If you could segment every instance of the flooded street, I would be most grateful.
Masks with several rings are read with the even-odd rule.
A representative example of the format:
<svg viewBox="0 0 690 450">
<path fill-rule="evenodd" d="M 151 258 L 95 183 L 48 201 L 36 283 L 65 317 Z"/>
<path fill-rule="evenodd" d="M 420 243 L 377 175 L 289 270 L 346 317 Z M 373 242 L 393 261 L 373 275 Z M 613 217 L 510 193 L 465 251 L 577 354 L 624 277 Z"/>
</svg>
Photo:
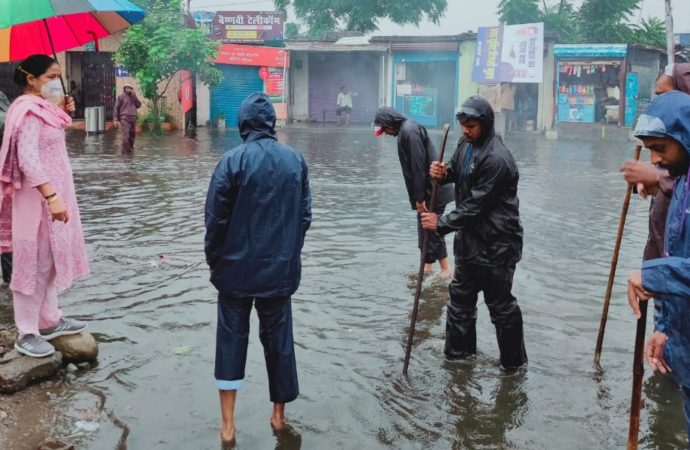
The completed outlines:
<svg viewBox="0 0 690 450">
<path fill-rule="evenodd" d="M 505 140 L 519 164 L 521 212 L 525 233 L 524 257 L 516 272 L 514 292 L 523 310 L 529 367 L 526 373 L 505 375 L 499 370 L 496 337 L 485 305 L 479 307 L 477 359 L 448 364 L 443 357 L 447 287 L 434 279 L 425 283 L 408 381 L 400 376 L 418 266 L 415 215 L 409 208 L 393 138 L 375 138 L 369 129 L 291 128 L 281 131 L 281 139 L 301 150 L 309 163 L 315 217 L 304 246 L 302 284 L 293 299 L 294 326 L 301 396 L 286 411 L 302 440 L 278 441 L 271 431 L 267 380 L 255 313 L 252 320 L 246 387 L 238 396 L 238 449 L 504 449 L 623 449 L 627 435 L 635 325 L 625 297 L 626 274 L 640 265 L 646 230 L 648 203 L 635 198 L 631 205 L 599 372 L 593 364 L 594 345 L 625 186 L 617 168 L 632 155 L 633 144 L 546 140 L 521 134 Z M 74 443 L 81 449 L 218 449 L 219 405 L 213 377 L 217 293 L 209 283 L 203 248 L 203 208 L 209 177 L 221 153 L 239 143 L 237 130 L 200 130 L 196 141 L 174 134 L 161 139 L 141 134 L 133 157 L 119 155 L 115 133 L 85 138 L 76 132 L 68 139 L 93 274 L 61 297 L 64 313 L 85 320 L 100 342 L 99 364 L 71 382 L 31 388 L 39 424 L 19 431 L 0 426 L 0 449 L 32 449 L 48 435 Z M 684 448 L 684 425 L 680 396 L 671 381 L 646 372 L 641 448 Z M 0 293 L 0 321 L 10 321 L 9 294 L 5 286 Z M 100 423 L 96 432 L 75 433 L 75 423 L 81 419 Z M 449 157 L 458 138 L 456 131 L 450 140 Z M 438 146 L 440 132 L 431 133 Z"/>
</svg>

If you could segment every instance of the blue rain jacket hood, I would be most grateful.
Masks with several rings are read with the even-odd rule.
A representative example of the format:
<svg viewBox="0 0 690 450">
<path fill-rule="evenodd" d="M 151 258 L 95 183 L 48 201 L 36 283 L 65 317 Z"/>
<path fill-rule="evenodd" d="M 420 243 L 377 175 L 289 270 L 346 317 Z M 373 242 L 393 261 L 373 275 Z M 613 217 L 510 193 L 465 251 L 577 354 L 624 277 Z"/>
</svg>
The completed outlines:
<svg viewBox="0 0 690 450">
<path fill-rule="evenodd" d="M 672 91 L 656 97 L 648 107 L 644 114 L 639 117 L 634 133 L 636 137 L 669 137 L 674 139 L 680 143 L 686 151 L 690 153 L 690 96 L 680 91 Z"/>
<path fill-rule="evenodd" d="M 676 179 L 668 214 L 665 233 L 665 257 L 644 262 L 642 269 L 643 285 L 647 291 L 654 293 L 660 307 L 655 317 L 655 330 L 666 334 L 668 338 L 665 348 L 664 357 L 670 366 L 677 381 L 686 388 L 690 387 L 690 218 L 686 217 L 686 212 L 690 204 L 690 193 L 687 174 Z M 676 139 L 690 155 L 690 96 L 680 92 L 671 92 L 657 97 L 640 117 L 634 133 L 639 137 L 659 137 Z"/>
<path fill-rule="evenodd" d="M 239 123 L 243 144 L 228 151 L 221 158 L 213 174 L 206 199 L 205 216 L 206 231 L 205 248 L 207 263 L 212 271 L 211 283 L 226 296 L 265 298 L 291 296 L 299 286 L 301 275 L 301 252 L 306 232 L 311 223 L 311 199 L 307 165 L 300 152 L 277 141 L 274 128 L 276 117 L 273 107 L 265 94 L 258 93 L 248 96 L 239 110 Z"/>
</svg>

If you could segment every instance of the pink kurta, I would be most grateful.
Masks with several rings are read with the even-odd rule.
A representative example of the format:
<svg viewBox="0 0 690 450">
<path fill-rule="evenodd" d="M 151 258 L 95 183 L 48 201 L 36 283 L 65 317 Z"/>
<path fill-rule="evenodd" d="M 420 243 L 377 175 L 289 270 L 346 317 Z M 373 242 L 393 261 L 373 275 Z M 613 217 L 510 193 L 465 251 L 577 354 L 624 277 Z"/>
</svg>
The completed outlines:
<svg viewBox="0 0 690 450">
<path fill-rule="evenodd" d="M 21 187 L 13 191 L 12 210 L 12 233 L 13 271 L 10 289 L 32 296 L 36 285 L 38 240 L 49 240 L 54 261 L 58 291 L 62 291 L 70 287 L 74 280 L 87 274 L 89 270 L 82 228 L 72 174 L 66 147 L 64 129 L 50 124 L 35 113 L 30 111 L 24 117 L 17 129 L 16 140 L 17 157 L 21 174 Z M 60 198 L 67 206 L 69 218 L 68 224 L 58 221 L 53 222 L 46 202 L 36 187 L 49 181 Z M 38 234 L 41 221 L 47 221 L 49 233 Z"/>
</svg>

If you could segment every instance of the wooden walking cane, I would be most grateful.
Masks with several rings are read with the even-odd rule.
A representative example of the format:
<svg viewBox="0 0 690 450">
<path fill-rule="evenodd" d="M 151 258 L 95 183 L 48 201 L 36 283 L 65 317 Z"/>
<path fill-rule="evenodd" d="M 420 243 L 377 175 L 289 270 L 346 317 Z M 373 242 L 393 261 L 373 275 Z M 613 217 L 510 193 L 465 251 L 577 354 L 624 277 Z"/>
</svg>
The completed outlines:
<svg viewBox="0 0 690 450">
<path fill-rule="evenodd" d="M 595 350 L 595 363 L 599 365 L 609 307 L 618 260 L 619 253 L 629 205 L 633 189 L 633 185 L 629 183 L 626 193 L 619 222 L 618 233 L 613 253 L 607 287 L 604 302 L 603 310 Z M 637 144 L 634 155 L 634 160 L 639 160 L 642 146 Z"/>
<path fill-rule="evenodd" d="M 405 355 L 403 369 L 403 375 L 407 376 L 407 372 L 415 329 L 421 292 L 425 263 L 425 259 L 428 246 L 429 234 L 429 230 L 424 230 L 422 245 L 420 256 L 420 267 L 418 275 L 417 283 L 414 302 Z M 438 161 L 442 163 L 444 159 L 444 155 L 450 127 L 447 123 L 443 130 L 443 134 L 442 145 Z M 438 187 L 438 183 L 434 182 L 432 188 L 430 200 L 428 205 L 429 211 L 433 211 Z"/>
<path fill-rule="evenodd" d="M 627 450 L 637 450 L 638 446 L 638 441 L 640 421 L 642 386 L 644 371 L 644 346 L 646 327 L 648 303 L 653 300 L 640 302 L 640 317 L 637 322 L 633 369 L 633 381 L 629 429 Z"/>
</svg>

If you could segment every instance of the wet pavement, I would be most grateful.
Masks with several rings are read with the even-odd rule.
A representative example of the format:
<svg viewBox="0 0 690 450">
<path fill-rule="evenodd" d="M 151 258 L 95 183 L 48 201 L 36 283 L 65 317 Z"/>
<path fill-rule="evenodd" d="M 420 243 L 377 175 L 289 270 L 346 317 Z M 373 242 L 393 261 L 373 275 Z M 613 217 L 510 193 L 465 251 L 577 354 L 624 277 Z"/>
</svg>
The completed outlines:
<svg viewBox="0 0 690 450">
<path fill-rule="evenodd" d="M 635 322 L 625 300 L 624 282 L 629 271 L 638 267 L 646 234 L 647 203 L 637 199 L 632 202 L 607 329 L 601 371 L 594 368 L 592 358 L 610 259 L 625 187 L 616 169 L 633 152 L 632 144 L 545 140 L 524 134 L 507 139 L 521 170 L 520 197 L 525 236 L 524 258 L 516 271 L 515 290 L 524 314 L 529 369 L 524 373 L 504 375 L 498 365 L 498 351 L 487 309 L 480 305 L 478 328 L 479 355 L 474 360 L 447 364 L 442 355 L 447 287 L 437 280 L 425 281 L 408 381 L 400 376 L 418 263 L 415 217 L 408 204 L 392 137 L 375 139 L 369 129 L 291 128 L 281 131 L 281 139 L 302 150 L 310 166 L 315 221 L 304 245 L 303 283 L 293 299 L 295 336 L 302 396 L 288 407 L 288 417 L 300 436 L 274 437 L 269 424 L 270 405 L 257 321 L 253 314 L 246 387 L 237 398 L 238 449 L 368 449 L 623 448 L 626 441 Z M 9 426 L 0 424 L 0 449 L 30 449 L 48 435 L 91 449 L 218 449 L 219 407 L 213 377 L 216 293 L 209 283 L 203 252 L 203 206 L 209 177 L 221 153 L 240 142 L 236 131 L 199 130 L 196 141 L 171 134 L 162 139 L 140 135 L 134 156 L 119 156 L 115 134 L 87 137 L 70 133 L 69 144 L 93 273 L 60 299 L 65 313 L 87 320 L 100 342 L 99 366 L 79 373 L 74 381 L 43 383 L 16 397 L 0 397 L 0 402 L 22 413 Z M 670 380 L 646 373 L 641 448 L 683 448 L 685 436 L 680 395 Z M 0 289 L 0 321 L 9 321 L 9 293 Z M 77 428 L 77 421 L 99 424 L 96 431 Z"/>
</svg>

